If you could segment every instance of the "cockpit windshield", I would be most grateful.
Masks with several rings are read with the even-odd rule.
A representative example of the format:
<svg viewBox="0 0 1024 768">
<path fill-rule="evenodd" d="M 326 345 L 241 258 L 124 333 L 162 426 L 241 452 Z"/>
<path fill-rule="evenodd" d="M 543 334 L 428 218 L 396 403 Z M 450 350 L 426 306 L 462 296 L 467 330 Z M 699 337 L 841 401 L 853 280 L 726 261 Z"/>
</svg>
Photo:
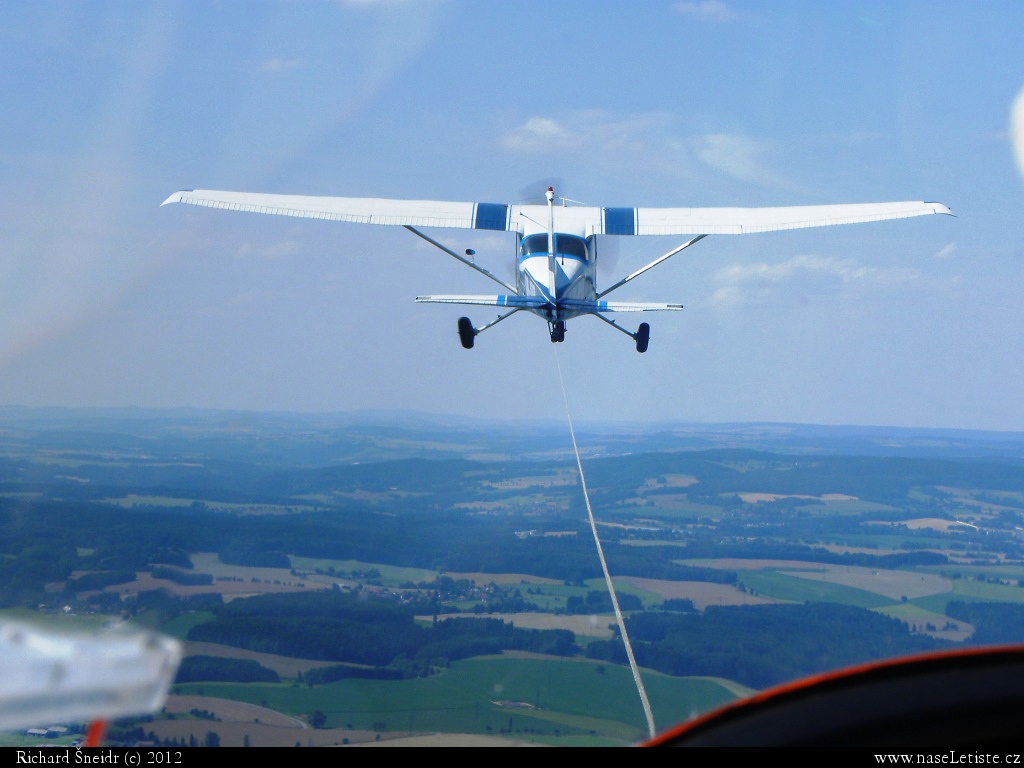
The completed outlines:
<svg viewBox="0 0 1024 768">
<path fill-rule="evenodd" d="M 572 235 L 555 234 L 555 249 L 556 255 L 572 257 L 585 260 L 587 256 L 586 242 L 583 238 Z M 533 234 L 522 239 L 521 254 L 524 256 L 536 254 L 548 254 L 548 234 Z"/>
</svg>

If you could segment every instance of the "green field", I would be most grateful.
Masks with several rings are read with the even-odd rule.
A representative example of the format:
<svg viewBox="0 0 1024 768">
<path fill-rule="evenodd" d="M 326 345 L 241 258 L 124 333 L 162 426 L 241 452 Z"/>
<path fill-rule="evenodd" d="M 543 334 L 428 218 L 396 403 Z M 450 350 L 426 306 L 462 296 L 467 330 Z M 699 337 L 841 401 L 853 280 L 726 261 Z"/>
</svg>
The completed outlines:
<svg viewBox="0 0 1024 768">
<path fill-rule="evenodd" d="M 948 564 L 940 566 L 932 566 L 922 567 L 917 570 L 943 574 L 949 576 L 958 574 L 962 577 L 976 577 L 984 579 L 1001 579 L 1013 582 L 1024 581 L 1024 566 L 1018 565 L 971 565 Z"/>
<path fill-rule="evenodd" d="M 304 511 L 309 511 L 315 508 L 305 505 L 284 505 L 255 503 L 240 503 L 224 502 L 188 497 L 176 497 L 148 495 L 129 494 L 125 496 L 116 498 L 106 498 L 102 502 L 128 508 L 146 507 L 188 508 L 200 503 L 210 510 L 230 512 L 238 512 L 256 514 L 288 514 Z"/>
<path fill-rule="evenodd" d="M 664 601 L 664 597 L 653 592 L 641 589 L 630 584 L 617 581 L 613 578 L 614 586 L 617 594 L 629 594 L 635 596 L 641 600 L 645 609 L 660 606 Z M 607 588 L 604 579 L 590 579 L 585 582 L 590 590 L 596 591 L 607 592 Z"/>
<path fill-rule="evenodd" d="M 110 616 L 100 615 L 82 615 L 57 613 L 48 614 L 25 608 L 0 609 L 0 620 L 30 624 L 44 630 L 57 632 L 64 631 L 76 633 L 83 632 L 96 632 L 118 619 Z"/>
<path fill-rule="evenodd" d="M 907 545 L 917 548 L 923 548 L 939 550 L 950 550 L 950 538 L 937 535 L 929 535 L 920 531 L 913 532 L 905 531 L 893 533 L 887 533 L 888 527 L 878 525 L 879 534 L 843 533 L 830 533 L 822 536 L 820 541 L 810 541 L 804 542 L 813 546 L 819 544 L 839 544 L 854 547 L 861 547 L 875 549 L 882 551 L 898 551 L 906 549 Z"/>
<path fill-rule="evenodd" d="M 708 505 L 690 503 L 682 501 L 677 502 L 665 500 L 660 504 L 651 507 L 644 504 L 625 504 L 595 511 L 605 520 L 625 518 L 629 519 L 644 518 L 661 522 L 668 525 L 673 525 L 684 521 L 693 522 L 723 514 L 721 508 Z"/>
<path fill-rule="evenodd" d="M 30 736 L 16 732 L 0 732 L 0 747 L 25 748 L 42 747 L 70 747 L 73 740 L 82 739 L 82 734 L 67 734 L 53 738 L 48 738 L 37 736 Z"/>
<path fill-rule="evenodd" d="M 439 575 L 437 571 L 423 569 L 362 562 L 354 560 L 333 560 L 291 556 L 290 560 L 292 568 L 298 571 L 316 572 L 318 569 L 324 572 L 333 567 L 338 574 L 359 571 L 364 573 L 372 569 L 378 571 L 381 575 L 379 580 L 384 586 L 397 587 L 406 582 L 433 582 Z"/>
<path fill-rule="evenodd" d="M 739 576 L 739 580 L 748 590 L 753 589 L 757 595 L 790 602 L 832 602 L 872 609 L 891 604 L 893 600 L 878 594 L 842 585 L 801 578 L 768 570 L 742 571 Z"/>
<path fill-rule="evenodd" d="M 195 626 L 214 620 L 214 614 L 209 612 L 190 612 L 174 618 L 167 622 L 162 623 L 159 627 L 153 627 L 165 634 L 183 641 L 187 640 L 188 632 Z M 139 623 L 138 617 L 132 623 Z"/>
<path fill-rule="evenodd" d="M 994 602 L 1003 602 L 1024 603 L 1024 588 L 967 579 L 958 579 L 953 582 L 953 594 L 951 599 L 972 598 Z"/>
<path fill-rule="evenodd" d="M 878 609 L 879 612 L 905 622 L 908 626 L 915 627 L 918 632 L 926 631 L 936 636 L 955 641 L 961 641 L 969 637 L 973 630 L 966 623 L 953 620 L 942 612 L 936 612 L 926 608 L 912 601 L 895 604 Z M 958 628 L 946 630 L 948 623 L 956 624 Z M 935 629 L 927 630 L 929 624 Z"/>
<path fill-rule="evenodd" d="M 433 677 L 402 681 L 349 680 L 313 688 L 290 685 L 191 684 L 175 686 L 175 693 L 209 695 L 260 704 L 297 717 L 319 710 L 327 714 L 327 727 L 373 729 L 374 724 L 386 723 L 385 730 L 461 733 L 498 733 L 504 730 L 539 737 L 585 736 L 625 744 L 634 743 L 646 737 L 646 720 L 629 668 L 585 662 L 570 663 L 537 659 L 483 657 L 454 663 L 447 672 Z M 659 731 L 736 699 L 738 692 L 716 680 L 705 678 L 676 678 L 645 671 L 643 680 Z"/>
<path fill-rule="evenodd" d="M 948 603 L 953 600 L 961 600 L 965 602 L 987 602 L 989 601 L 979 598 L 968 597 L 951 594 L 925 596 L 913 599 L 912 603 L 928 611 L 940 614 L 945 614 Z"/>
<path fill-rule="evenodd" d="M 550 612 L 564 610 L 567 598 L 573 595 L 584 596 L 586 591 L 580 588 L 566 587 L 559 585 L 544 585 L 539 587 L 541 593 L 528 594 L 525 586 L 521 590 L 526 601 L 537 605 L 541 611 Z M 536 585 L 528 588 L 537 589 Z"/>
<path fill-rule="evenodd" d="M 889 512 L 895 509 L 891 506 L 857 499 L 847 500 L 829 500 L 807 499 L 805 504 L 800 504 L 798 507 L 801 512 L 817 516 L 840 516 L 861 515 L 876 512 Z"/>
</svg>

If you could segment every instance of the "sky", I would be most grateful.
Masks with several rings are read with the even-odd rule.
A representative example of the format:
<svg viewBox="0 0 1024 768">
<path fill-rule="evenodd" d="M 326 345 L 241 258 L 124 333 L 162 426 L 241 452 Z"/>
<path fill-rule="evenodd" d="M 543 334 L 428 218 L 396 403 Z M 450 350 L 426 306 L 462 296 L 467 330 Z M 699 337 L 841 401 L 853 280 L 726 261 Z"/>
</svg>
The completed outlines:
<svg viewBox="0 0 1024 768">
<path fill-rule="evenodd" d="M 574 421 L 784 422 L 1024 431 L 1024 4 L 1016 2 L 689 2 L 412 0 L 91 2 L 10 3 L 0 19 L 0 57 L 4 80 L 0 155 L 0 405 L 219 408 L 263 411 L 342 412 L 397 409 L 493 419 L 565 419 L 560 370 Z M 651 314 L 651 349 L 640 356 L 629 339 L 592 317 L 569 322 L 565 344 L 551 344 L 543 320 L 523 312 L 481 335 L 470 352 L 460 347 L 455 322 L 464 313 L 480 325 L 497 315 L 488 308 L 414 304 L 417 294 L 492 292 L 490 281 L 399 228 L 310 221 L 160 204 L 172 191 L 192 189 L 518 203 L 550 182 L 559 194 L 595 206 L 761 206 L 920 200 L 944 202 L 957 215 L 753 235 L 709 237 L 615 293 L 616 300 L 680 302 L 684 312 Z M 685 238 L 605 238 L 599 276 L 604 287 L 671 249 Z M 480 264 L 510 279 L 515 245 L 512 234 L 430 230 L 453 249 L 475 248 Z"/>
</svg>

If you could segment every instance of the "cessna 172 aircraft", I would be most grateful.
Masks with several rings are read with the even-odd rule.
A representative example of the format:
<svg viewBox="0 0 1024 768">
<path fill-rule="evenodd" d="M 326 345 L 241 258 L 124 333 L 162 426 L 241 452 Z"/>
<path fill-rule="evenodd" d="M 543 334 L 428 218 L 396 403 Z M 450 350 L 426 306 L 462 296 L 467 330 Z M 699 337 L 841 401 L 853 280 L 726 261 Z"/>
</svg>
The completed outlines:
<svg viewBox="0 0 1024 768">
<path fill-rule="evenodd" d="M 569 206 L 564 198 L 558 206 L 553 188 L 546 189 L 546 204 L 509 204 L 287 195 L 204 190 L 175 191 L 163 204 L 182 203 L 240 211 L 360 223 L 401 226 L 502 286 L 507 292 L 496 295 L 440 295 L 416 297 L 416 302 L 494 306 L 508 309 L 491 322 L 475 328 L 468 317 L 459 318 L 458 331 L 463 348 L 473 348 L 476 336 L 517 312 L 526 310 L 547 320 L 551 342 L 564 342 L 567 320 L 583 315 L 594 315 L 632 338 L 641 354 L 649 348 L 650 326 L 645 322 L 633 333 L 604 316 L 609 313 L 681 310 L 681 303 L 608 302 L 605 297 L 710 234 L 742 234 L 893 219 L 952 212 L 943 204 L 934 202 L 901 202 L 783 207 L 649 208 Z M 692 235 L 690 239 L 602 291 L 597 288 L 598 236 L 656 235 Z M 515 232 L 518 238 L 515 287 L 504 281 L 473 261 L 474 251 L 467 249 L 464 257 L 420 231 L 417 227 L 476 229 Z"/>
</svg>

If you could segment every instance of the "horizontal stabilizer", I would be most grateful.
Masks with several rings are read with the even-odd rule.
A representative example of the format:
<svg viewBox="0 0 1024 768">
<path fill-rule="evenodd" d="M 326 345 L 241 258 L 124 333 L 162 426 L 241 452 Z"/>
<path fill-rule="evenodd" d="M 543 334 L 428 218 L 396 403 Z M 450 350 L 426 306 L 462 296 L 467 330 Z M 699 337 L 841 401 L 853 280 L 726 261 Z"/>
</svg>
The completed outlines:
<svg viewBox="0 0 1024 768">
<path fill-rule="evenodd" d="M 541 308 L 545 307 L 548 303 L 545 299 L 535 296 L 501 295 L 437 295 L 433 296 L 420 296 L 415 298 L 417 303 L 435 303 L 473 305 L 496 306 L 524 309 Z"/>
<path fill-rule="evenodd" d="M 560 301 L 560 306 L 583 312 L 598 313 L 621 312 L 670 311 L 678 311 L 684 308 L 683 304 L 669 303 L 624 302 L 592 301 L 568 299 Z"/>
</svg>

